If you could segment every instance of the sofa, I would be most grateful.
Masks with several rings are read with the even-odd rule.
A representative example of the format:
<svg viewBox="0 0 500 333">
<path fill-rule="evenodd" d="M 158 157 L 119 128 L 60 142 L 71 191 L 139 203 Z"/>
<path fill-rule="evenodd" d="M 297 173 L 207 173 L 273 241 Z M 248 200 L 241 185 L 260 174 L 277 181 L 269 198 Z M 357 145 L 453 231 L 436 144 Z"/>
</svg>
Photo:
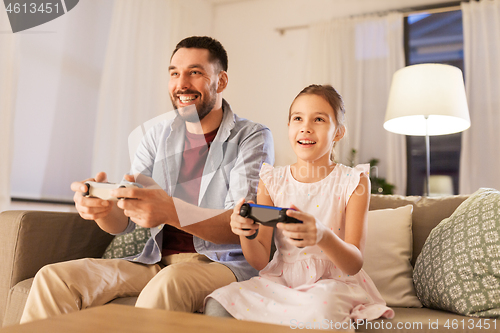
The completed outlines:
<svg viewBox="0 0 500 333">
<path fill-rule="evenodd" d="M 0 227 L 2 231 L 0 246 L 0 253 L 3 259 L 3 264 L 0 270 L 0 320 L 3 327 L 19 323 L 20 317 L 35 274 L 43 266 L 52 263 L 87 257 L 100 258 L 114 237 L 100 230 L 95 223 L 81 219 L 77 213 L 30 211 L 5 211 L 0 214 Z M 388 210 L 411 205 L 410 239 L 403 241 L 410 244 L 409 259 L 409 266 L 414 265 L 431 230 L 443 219 L 449 217 L 468 196 L 429 197 L 386 195 L 371 195 L 370 211 Z M 471 320 L 481 323 L 482 319 L 463 316 L 449 312 L 422 307 L 413 295 L 413 307 L 399 306 L 391 306 L 396 313 L 393 319 L 381 319 L 355 327 L 357 331 L 370 332 L 379 332 L 389 328 L 407 332 L 444 331 L 454 331 L 451 326 L 449 328 L 442 325 Z M 125 298 L 112 301 L 116 303 L 133 305 L 136 298 Z M 386 282 L 384 288 L 390 291 L 392 282 Z M 484 327 L 467 330 L 481 332 L 485 331 Z M 489 323 L 492 327 L 498 323 L 491 319 Z M 384 241 L 379 239 L 379 244 L 384 245 Z M 370 255 L 374 255 L 375 250 L 370 250 Z M 393 251 L 388 243 L 388 250 Z M 500 322 L 496 327 L 500 328 Z"/>
</svg>

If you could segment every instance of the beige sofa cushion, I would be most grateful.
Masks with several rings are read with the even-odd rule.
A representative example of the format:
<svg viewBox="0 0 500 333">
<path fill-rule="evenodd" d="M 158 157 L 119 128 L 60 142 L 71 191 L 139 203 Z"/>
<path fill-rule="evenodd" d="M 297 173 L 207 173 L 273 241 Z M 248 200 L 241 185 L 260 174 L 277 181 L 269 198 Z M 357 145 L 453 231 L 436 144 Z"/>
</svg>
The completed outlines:
<svg viewBox="0 0 500 333">
<path fill-rule="evenodd" d="M 389 208 L 395 208 L 411 204 L 414 206 L 412 217 L 413 246 L 412 263 L 413 266 L 431 230 L 441 222 L 445 218 L 449 217 L 461 203 L 467 199 L 468 195 L 440 197 L 424 197 L 410 196 L 406 197 L 397 195 L 372 195 L 370 202 L 370 210 Z"/>
<path fill-rule="evenodd" d="M 18 283 L 12 288 L 9 291 L 7 303 L 5 316 L 3 324 L 4 328 L 6 326 L 14 325 L 19 323 L 27 300 L 28 295 L 32 285 L 34 278 L 30 278 L 25 280 Z"/>
<path fill-rule="evenodd" d="M 373 281 L 386 302 L 388 306 L 413 307 L 423 307 L 416 295 L 412 280 L 413 268 L 410 263 L 412 256 L 412 215 L 413 205 L 408 205 L 394 209 L 388 209 L 369 211 L 368 216 L 368 223 L 366 243 L 364 253 L 364 263 L 363 268 Z"/>
</svg>

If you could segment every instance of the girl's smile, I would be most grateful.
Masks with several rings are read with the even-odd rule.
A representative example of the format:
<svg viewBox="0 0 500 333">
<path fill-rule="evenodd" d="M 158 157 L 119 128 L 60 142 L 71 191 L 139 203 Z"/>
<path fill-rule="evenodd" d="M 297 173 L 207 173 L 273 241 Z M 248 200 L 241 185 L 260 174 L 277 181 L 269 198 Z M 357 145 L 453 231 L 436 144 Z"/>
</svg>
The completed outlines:
<svg viewBox="0 0 500 333">
<path fill-rule="evenodd" d="M 316 142 L 312 140 L 308 139 L 299 139 L 297 142 L 303 147 L 312 147 L 315 143 L 316 145 Z"/>
</svg>

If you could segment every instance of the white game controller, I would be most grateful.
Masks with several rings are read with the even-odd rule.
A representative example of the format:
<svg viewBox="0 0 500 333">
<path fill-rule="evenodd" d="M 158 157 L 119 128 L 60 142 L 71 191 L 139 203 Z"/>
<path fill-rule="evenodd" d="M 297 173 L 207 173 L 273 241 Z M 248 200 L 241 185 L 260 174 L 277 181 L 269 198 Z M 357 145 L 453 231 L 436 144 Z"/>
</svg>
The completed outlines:
<svg viewBox="0 0 500 333">
<path fill-rule="evenodd" d="M 110 195 L 110 192 L 115 189 L 122 188 L 142 188 L 141 184 L 129 182 L 118 183 L 120 184 L 112 183 L 106 183 L 94 182 L 90 181 L 84 183 L 87 187 L 87 192 L 83 193 L 83 196 L 90 197 L 99 198 L 103 200 L 109 200 L 116 201 L 121 198 L 114 197 Z"/>
</svg>

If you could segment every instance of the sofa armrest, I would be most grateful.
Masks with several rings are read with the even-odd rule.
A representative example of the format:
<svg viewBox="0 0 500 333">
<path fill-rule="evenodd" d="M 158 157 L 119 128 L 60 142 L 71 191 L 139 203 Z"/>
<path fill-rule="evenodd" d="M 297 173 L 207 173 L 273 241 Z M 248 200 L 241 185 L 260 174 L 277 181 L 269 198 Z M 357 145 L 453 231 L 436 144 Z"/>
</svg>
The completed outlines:
<svg viewBox="0 0 500 333">
<path fill-rule="evenodd" d="M 100 229 L 95 222 L 82 219 L 77 213 L 30 211 L 5 211 L 0 214 L 0 255 L 2 262 L 0 269 L 0 318 L 3 318 L 9 289 L 21 281 L 33 277 L 40 268 L 48 264 L 87 257 L 101 257 L 113 237 Z"/>
</svg>

